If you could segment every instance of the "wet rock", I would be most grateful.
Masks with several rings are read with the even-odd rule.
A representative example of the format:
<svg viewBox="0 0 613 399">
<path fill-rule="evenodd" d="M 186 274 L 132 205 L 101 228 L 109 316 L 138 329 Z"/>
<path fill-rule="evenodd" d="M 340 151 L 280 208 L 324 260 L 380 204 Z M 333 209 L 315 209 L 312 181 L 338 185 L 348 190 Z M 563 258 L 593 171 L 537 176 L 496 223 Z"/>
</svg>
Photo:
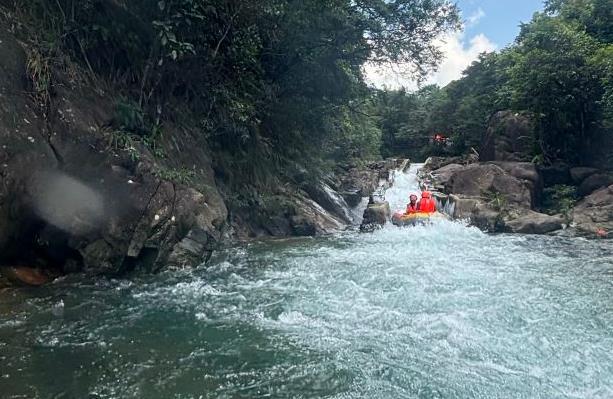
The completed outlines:
<svg viewBox="0 0 613 399">
<path fill-rule="evenodd" d="M 526 211 L 516 218 L 505 222 L 505 230 L 509 232 L 529 234 L 544 234 L 563 229 L 564 219 L 561 215 L 552 216 L 532 211 Z"/>
<path fill-rule="evenodd" d="M 383 202 L 379 203 L 373 203 L 369 204 L 364 212 L 363 219 L 360 229 L 361 231 L 366 232 L 372 231 L 385 225 L 389 219 L 391 214 L 390 206 L 388 202 Z"/>
<path fill-rule="evenodd" d="M 33 286 L 41 286 L 51 281 L 52 279 L 49 274 L 48 274 L 41 269 L 23 266 L 6 266 L 4 267 L 0 267 L 0 273 L 10 281 L 15 284 Z"/>
<path fill-rule="evenodd" d="M 503 216 L 501 210 L 494 209 L 492 206 L 482 199 L 478 198 L 465 198 L 455 195 L 449 195 L 449 200 L 453 205 L 454 211 L 452 216 L 454 219 L 465 220 L 469 221 L 472 225 L 489 232 L 497 232 L 502 231 L 504 227 Z"/>
<path fill-rule="evenodd" d="M 304 189 L 314 201 L 326 210 L 338 217 L 346 223 L 351 223 L 352 219 L 349 209 L 349 206 L 343 197 L 329 185 L 320 181 L 319 183 L 309 184 L 304 186 Z"/>
<path fill-rule="evenodd" d="M 535 124 L 535 120 L 534 116 L 528 113 L 522 112 L 520 113 L 507 110 L 497 112 L 491 117 L 479 151 L 480 161 L 531 161 L 532 137 L 534 137 Z"/>
<path fill-rule="evenodd" d="M 206 230 L 199 228 L 192 228 L 189 232 L 172 250 L 168 259 L 168 264 L 171 266 L 184 268 L 185 267 L 193 267 L 208 259 L 212 253 L 212 248 L 209 242 L 213 239 Z"/>
<path fill-rule="evenodd" d="M 579 196 L 585 196 L 590 194 L 596 190 L 613 184 L 613 174 L 609 173 L 597 173 L 591 175 L 583 180 L 583 181 L 579 186 L 577 192 Z"/>
<path fill-rule="evenodd" d="M 353 208 L 357 206 L 361 203 L 363 197 L 358 189 L 350 189 L 352 190 L 343 191 L 339 193 L 343 198 L 346 202 L 349 207 Z"/>
<path fill-rule="evenodd" d="M 607 187 L 599 189 L 583 199 L 574 207 L 571 213 L 572 226 L 581 232 L 590 235 L 607 236 L 612 237 L 611 233 L 613 230 L 613 184 Z"/>
</svg>

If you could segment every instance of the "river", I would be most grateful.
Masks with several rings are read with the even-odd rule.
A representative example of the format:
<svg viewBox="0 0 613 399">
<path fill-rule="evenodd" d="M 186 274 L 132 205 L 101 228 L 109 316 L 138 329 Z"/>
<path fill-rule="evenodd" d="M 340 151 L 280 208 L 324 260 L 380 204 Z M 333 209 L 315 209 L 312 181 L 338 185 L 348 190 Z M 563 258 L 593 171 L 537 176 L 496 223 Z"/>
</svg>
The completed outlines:
<svg viewBox="0 0 613 399">
<path fill-rule="evenodd" d="M 460 223 L 443 221 L 431 226 L 397 228 L 390 226 L 369 235 L 350 231 L 328 237 L 256 242 L 218 252 L 207 266 L 124 280 L 102 279 L 87 282 L 74 275 L 37 289 L 15 289 L 0 291 L 0 397 L 7 398 L 489 398 L 613 398 L 613 244 L 609 241 L 591 241 L 575 238 L 514 235 L 489 235 Z M 414 168 L 407 174 L 398 173 L 395 185 L 386 195 L 395 208 L 400 208 L 416 185 Z"/>
</svg>

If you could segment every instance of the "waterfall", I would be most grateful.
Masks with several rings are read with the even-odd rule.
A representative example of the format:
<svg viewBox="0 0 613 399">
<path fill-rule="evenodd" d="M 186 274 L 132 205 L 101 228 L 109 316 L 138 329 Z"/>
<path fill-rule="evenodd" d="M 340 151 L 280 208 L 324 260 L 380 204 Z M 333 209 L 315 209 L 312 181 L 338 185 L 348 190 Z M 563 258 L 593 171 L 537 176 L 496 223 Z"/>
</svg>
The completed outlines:
<svg viewBox="0 0 613 399">
<path fill-rule="evenodd" d="M 387 190 L 385 194 L 385 199 L 389 202 L 392 213 L 405 210 L 408 203 L 410 194 L 415 194 L 421 199 L 421 190 L 418 175 L 421 169 L 424 165 L 422 162 L 416 164 L 412 164 L 408 170 L 404 171 L 401 168 L 394 171 L 392 187 Z M 435 192 L 433 196 L 436 202 L 437 210 L 440 212 L 453 217 L 455 205 L 446 195 L 439 195 Z"/>
<path fill-rule="evenodd" d="M 385 193 L 385 199 L 389 202 L 392 213 L 399 211 L 404 211 L 409 201 L 409 195 L 413 193 L 420 197 L 421 191 L 419 187 L 419 182 L 417 176 L 418 171 L 422 168 L 424 164 L 411 164 L 410 168 L 405 172 L 400 169 L 394 171 L 393 184 Z"/>
</svg>

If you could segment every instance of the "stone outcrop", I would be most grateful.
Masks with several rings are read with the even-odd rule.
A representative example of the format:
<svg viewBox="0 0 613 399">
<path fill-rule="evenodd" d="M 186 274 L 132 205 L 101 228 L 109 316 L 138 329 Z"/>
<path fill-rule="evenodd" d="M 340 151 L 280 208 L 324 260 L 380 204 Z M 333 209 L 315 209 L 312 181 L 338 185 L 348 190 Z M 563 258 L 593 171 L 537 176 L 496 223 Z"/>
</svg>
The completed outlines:
<svg viewBox="0 0 613 399">
<path fill-rule="evenodd" d="M 572 226 L 582 233 L 590 236 L 607 237 L 611 238 L 613 229 L 613 185 L 597 190 L 579 202 L 571 212 Z"/>
<path fill-rule="evenodd" d="M 503 228 L 508 232 L 530 234 L 544 234 L 556 231 L 562 229 L 565 221 L 563 217 L 559 215 L 552 216 L 528 210 L 523 212 L 516 218 L 506 221 Z"/>
<path fill-rule="evenodd" d="M 506 203 L 521 207 L 530 206 L 532 199 L 529 187 L 525 182 L 513 176 L 497 165 L 491 164 L 474 164 L 455 170 L 445 185 L 446 192 L 467 197 L 478 197 L 487 198 L 500 196 L 500 199 Z"/>
<path fill-rule="evenodd" d="M 170 134 L 160 138 L 158 144 L 165 152 L 165 158 L 155 158 L 149 148 L 137 141 L 127 149 L 117 144 L 117 132 L 113 131 L 114 103 L 109 97 L 74 80 L 69 80 L 59 71 L 52 71 L 55 83 L 46 100 L 32 97 L 26 72 L 25 50 L 7 31 L 0 30 L 0 141 L 0 264 L 35 264 L 37 268 L 64 273 L 83 271 L 90 273 L 121 274 L 135 269 L 154 271 L 171 264 L 179 266 L 196 265 L 207 257 L 220 240 L 227 216 L 224 201 L 216 187 L 214 174 L 206 147 L 198 138 L 200 134 L 166 124 L 164 128 Z M 187 174 L 184 179 L 177 178 L 182 173 Z"/>
<path fill-rule="evenodd" d="M 601 188 L 606 187 L 613 184 L 613 173 L 599 172 L 590 175 L 584 179 L 579 186 L 577 192 L 579 196 L 583 197 L 588 195 Z"/>
<path fill-rule="evenodd" d="M 500 111 L 492 115 L 488 124 L 487 130 L 482 140 L 479 156 L 479 161 L 509 161 L 513 162 L 530 161 L 532 148 L 532 140 L 535 125 L 533 116 L 524 112 L 520 113 L 507 110 L 505 111 Z"/>
<path fill-rule="evenodd" d="M 543 184 L 537 169 L 533 164 L 525 162 L 508 162 L 490 162 L 465 165 L 451 163 L 431 172 L 430 186 L 442 192 L 434 195 L 441 204 L 451 204 L 446 207 L 454 212 L 451 216 L 457 219 L 469 220 L 473 225 L 490 232 L 518 232 L 536 234 L 548 233 L 563 228 L 563 219 L 559 216 L 550 216 L 533 211 L 542 193 Z"/>
<path fill-rule="evenodd" d="M 384 226 L 390 218 L 391 212 L 389 203 L 385 201 L 378 203 L 373 203 L 369 204 L 364 212 L 363 220 L 360 229 L 363 232 L 370 232 L 375 230 Z"/>
</svg>

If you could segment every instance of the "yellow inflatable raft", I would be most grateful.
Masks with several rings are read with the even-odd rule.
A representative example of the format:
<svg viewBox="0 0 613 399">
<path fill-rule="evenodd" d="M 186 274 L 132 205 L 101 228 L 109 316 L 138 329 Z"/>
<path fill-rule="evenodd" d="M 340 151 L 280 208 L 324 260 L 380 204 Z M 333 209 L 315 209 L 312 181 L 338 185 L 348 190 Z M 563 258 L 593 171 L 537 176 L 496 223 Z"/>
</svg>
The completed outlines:
<svg viewBox="0 0 613 399">
<path fill-rule="evenodd" d="M 394 214 L 392 218 L 392 223 L 397 226 L 413 226 L 419 224 L 425 224 L 429 223 L 433 220 L 439 219 L 443 219 L 446 217 L 444 215 L 438 212 L 431 213 L 423 212 L 417 212 L 409 214 L 399 212 Z"/>
</svg>

